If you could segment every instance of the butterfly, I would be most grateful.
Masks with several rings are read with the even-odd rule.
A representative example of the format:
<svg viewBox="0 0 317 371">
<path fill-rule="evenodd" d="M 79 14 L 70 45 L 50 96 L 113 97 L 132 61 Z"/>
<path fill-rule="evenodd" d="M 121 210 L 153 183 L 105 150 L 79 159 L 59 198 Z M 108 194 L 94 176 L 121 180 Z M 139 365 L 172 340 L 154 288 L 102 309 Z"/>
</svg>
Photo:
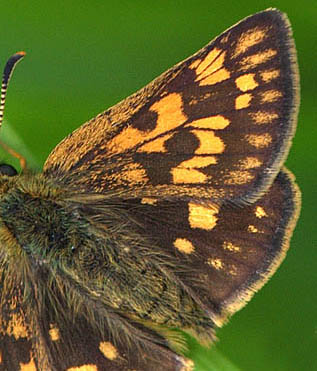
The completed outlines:
<svg viewBox="0 0 317 371">
<path fill-rule="evenodd" d="M 32 173 L 23 162 L 20 175 L 9 165 L 0 164 L 0 370 L 106 370 L 110 371 L 193 370 L 194 363 L 182 355 L 186 345 L 180 329 L 207 346 L 215 340 L 215 332 L 260 289 L 278 267 L 285 256 L 300 209 L 300 192 L 290 171 L 283 167 L 295 131 L 299 98 L 299 80 L 295 48 L 288 16 L 275 9 L 268 9 L 247 18 L 227 30 L 195 54 L 172 68 L 139 91 L 91 120 L 66 137 L 48 156 L 41 174 Z M 0 110 L 2 119 L 6 89 L 14 66 L 25 54 L 20 52 L 10 58 L 4 70 Z"/>
</svg>

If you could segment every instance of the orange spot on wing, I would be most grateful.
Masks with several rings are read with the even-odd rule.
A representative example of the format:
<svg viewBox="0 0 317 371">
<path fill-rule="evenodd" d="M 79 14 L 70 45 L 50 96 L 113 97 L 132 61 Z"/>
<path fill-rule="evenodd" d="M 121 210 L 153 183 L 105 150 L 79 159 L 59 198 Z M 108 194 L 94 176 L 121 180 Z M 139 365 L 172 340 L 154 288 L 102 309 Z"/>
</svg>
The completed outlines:
<svg viewBox="0 0 317 371">
<path fill-rule="evenodd" d="M 173 177 L 173 183 L 177 184 L 178 183 L 202 183 L 206 182 L 207 178 L 205 174 L 198 170 L 195 169 L 199 168 L 203 168 L 208 166 L 212 164 L 217 164 L 217 159 L 213 156 L 194 156 L 194 157 L 181 163 L 176 167 L 171 170 L 171 173 Z"/>
<path fill-rule="evenodd" d="M 131 184 L 133 184 L 146 183 L 148 179 L 147 180 L 146 172 L 142 167 L 140 164 L 133 163 L 124 167 L 123 171 L 119 174 L 120 180 L 122 180 L 126 181 Z"/>
<path fill-rule="evenodd" d="M 220 67 L 221 66 L 223 62 L 220 61 L 216 62 L 217 58 L 218 58 L 222 51 L 222 49 L 215 48 L 211 50 L 207 55 L 201 62 L 196 69 L 196 74 L 198 75 L 202 74 L 202 73 L 206 68 L 212 64 L 218 66 L 216 69 Z"/>
<path fill-rule="evenodd" d="M 214 214 L 218 214 L 219 210 L 216 206 L 210 207 L 206 207 L 202 205 L 190 202 L 188 205 L 189 211 L 189 223 L 192 229 L 193 228 L 198 228 L 206 230 L 210 230 L 214 228 L 216 225 L 218 218 Z"/>
<path fill-rule="evenodd" d="M 164 146 L 166 141 L 174 135 L 175 134 L 171 133 L 162 137 L 157 138 L 141 146 L 138 150 L 138 152 L 145 152 L 149 153 L 156 152 L 166 152 L 166 150 Z"/>
<path fill-rule="evenodd" d="M 280 74 L 280 70 L 268 70 L 260 73 L 260 75 L 263 81 L 267 83 L 276 78 L 279 77 Z"/>
<path fill-rule="evenodd" d="M 273 102 L 282 97 L 282 93 L 280 91 L 276 90 L 270 90 L 266 91 L 261 94 L 262 98 L 261 99 L 263 103 L 272 102 Z"/>
<path fill-rule="evenodd" d="M 250 56 L 244 57 L 240 62 L 241 67 L 240 68 L 241 70 L 245 70 L 253 68 L 259 65 L 260 64 L 264 63 L 271 59 L 271 58 L 277 54 L 277 51 L 273 49 L 267 49 L 267 50 L 260 52 Z"/>
<path fill-rule="evenodd" d="M 157 112 L 158 118 L 157 127 L 151 132 L 151 136 L 155 136 L 163 133 L 169 130 L 171 130 L 177 127 L 181 124 L 187 120 L 187 118 L 183 112 L 182 107 L 183 103 L 180 95 L 176 93 L 171 93 L 157 102 L 151 106 L 150 110 Z"/>
<path fill-rule="evenodd" d="M 237 110 L 249 107 L 252 97 L 252 95 L 247 93 L 245 94 L 243 94 L 237 97 L 235 101 L 235 107 Z"/>
<path fill-rule="evenodd" d="M 254 121 L 258 124 L 264 124 L 271 123 L 276 119 L 279 117 L 277 113 L 272 112 L 260 111 L 256 111 L 258 112 L 253 112 L 249 113 L 249 114 Z"/>
<path fill-rule="evenodd" d="M 246 140 L 253 146 L 257 148 L 263 148 L 267 147 L 271 144 L 272 140 L 272 138 L 270 134 L 269 133 L 265 133 L 263 134 L 250 134 L 246 136 Z"/>
<path fill-rule="evenodd" d="M 141 199 L 141 203 L 144 204 L 155 205 L 157 203 L 157 199 L 145 197 Z"/>
<path fill-rule="evenodd" d="M 66 371 L 98 371 L 97 366 L 92 364 L 86 364 L 81 366 L 68 368 Z"/>
<path fill-rule="evenodd" d="M 159 135 L 176 128 L 180 125 L 185 122 L 187 118 L 183 112 L 182 107 L 182 99 L 180 95 L 176 93 L 171 93 L 153 104 L 150 108 L 151 111 L 155 111 L 158 115 L 156 125 L 154 129 L 149 131 L 142 131 L 129 126 L 124 129 L 108 143 L 108 148 L 110 152 L 115 153 L 123 152 L 154 138 Z"/>
<path fill-rule="evenodd" d="M 244 170 L 260 167 L 262 165 L 262 161 L 261 161 L 256 157 L 246 157 L 246 158 L 240 161 L 239 164 L 240 168 Z"/>
<path fill-rule="evenodd" d="M 220 138 L 215 135 L 213 131 L 199 130 L 192 130 L 191 132 L 198 138 L 200 142 L 199 146 L 195 152 L 195 154 L 216 154 L 223 153 L 225 148 L 225 146 L 223 142 Z"/>
<path fill-rule="evenodd" d="M 257 206 L 255 212 L 256 217 L 262 219 L 260 218 L 266 217 L 268 216 L 263 207 L 259 206 Z"/>
<path fill-rule="evenodd" d="M 31 358 L 30 362 L 26 363 L 20 363 L 20 371 L 37 371 L 37 367 L 36 366 L 33 358 Z"/>
<path fill-rule="evenodd" d="M 253 233 L 257 233 L 258 231 L 258 229 L 253 225 L 249 225 L 247 230 L 249 231 L 247 232 Z"/>
<path fill-rule="evenodd" d="M 245 52 L 251 47 L 263 41 L 265 38 L 267 34 L 267 28 L 262 28 L 256 27 L 254 28 L 249 30 L 241 34 L 239 38 L 234 52 L 233 57 L 234 58 L 241 54 Z"/>
<path fill-rule="evenodd" d="M 130 126 L 124 129 L 116 136 L 111 140 L 109 141 L 108 146 L 109 151 L 113 153 L 118 153 L 123 152 L 134 147 L 142 142 L 147 139 L 148 134 L 145 133 L 137 129 Z"/>
<path fill-rule="evenodd" d="M 187 254 L 191 254 L 195 249 L 192 243 L 188 240 L 184 238 L 177 238 L 174 242 L 174 247 L 178 249 L 181 252 Z"/>
<path fill-rule="evenodd" d="M 226 118 L 220 115 L 216 115 L 218 116 L 212 116 L 200 119 L 190 122 L 192 123 L 187 124 L 196 128 L 207 129 L 223 129 L 227 127 L 230 123 L 229 119 Z"/>
<path fill-rule="evenodd" d="M 239 185 L 245 184 L 249 182 L 253 179 L 254 179 L 254 176 L 249 173 L 251 172 L 246 171 L 234 170 L 236 171 L 232 171 L 228 174 L 229 176 L 227 180 L 226 178 L 225 184 L 230 185 Z"/>
<path fill-rule="evenodd" d="M 213 267 L 217 270 L 220 270 L 224 268 L 224 265 L 221 259 L 219 258 L 208 258 L 207 260 L 207 264 L 212 266 Z"/>
<path fill-rule="evenodd" d="M 100 342 L 99 347 L 100 350 L 105 357 L 111 360 L 113 360 L 117 358 L 119 354 L 118 353 L 117 349 L 112 343 L 108 342 Z"/>
<path fill-rule="evenodd" d="M 7 330 L 7 335 L 12 336 L 17 340 L 20 338 L 27 338 L 28 336 L 27 328 L 25 324 L 24 318 L 19 314 L 15 313 L 13 313 L 9 322 L 8 321 Z"/>
<path fill-rule="evenodd" d="M 237 246 L 230 242 L 226 241 L 223 244 L 223 249 L 228 250 L 232 252 L 240 252 L 241 250 L 242 249 L 238 246 Z"/>
<path fill-rule="evenodd" d="M 215 48 L 209 52 L 205 58 L 198 64 L 195 62 L 189 67 L 195 69 L 197 76 L 195 81 L 199 81 L 199 85 L 203 86 L 206 85 L 212 85 L 227 79 L 230 77 L 230 73 L 227 69 L 223 68 L 222 69 L 225 58 L 226 53 L 221 49 Z"/>
<path fill-rule="evenodd" d="M 60 334 L 59 329 L 55 326 L 51 324 L 50 327 L 49 334 L 52 341 L 58 341 L 60 338 Z"/>
<path fill-rule="evenodd" d="M 202 60 L 198 59 L 196 60 L 189 65 L 189 68 L 192 69 L 196 69 L 201 62 L 201 61 Z"/>
<path fill-rule="evenodd" d="M 194 157 L 188 160 L 183 161 L 178 167 L 183 167 L 188 169 L 197 168 L 203 168 L 208 166 L 212 164 L 216 164 L 217 162 L 217 160 L 215 156 L 194 156 Z"/>
<path fill-rule="evenodd" d="M 241 91 L 245 92 L 249 90 L 253 90 L 255 88 L 259 85 L 255 80 L 255 75 L 254 73 L 250 73 L 238 77 L 235 81 L 236 85 Z"/>
<path fill-rule="evenodd" d="M 173 182 L 174 184 L 185 183 L 202 183 L 206 182 L 207 178 L 207 175 L 206 175 L 200 171 L 193 169 L 191 169 L 176 167 L 171 170 L 171 173 L 173 177 Z"/>
<path fill-rule="evenodd" d="M 230 73 L 227 69 L 223 68 L 219 69 L 219 70 L 212 73 L 208 75 L 204 78 L 200 79 L 199 86 L 213 85 L 222 81 L 226 80 L 230 77 Z"/>
</svg>

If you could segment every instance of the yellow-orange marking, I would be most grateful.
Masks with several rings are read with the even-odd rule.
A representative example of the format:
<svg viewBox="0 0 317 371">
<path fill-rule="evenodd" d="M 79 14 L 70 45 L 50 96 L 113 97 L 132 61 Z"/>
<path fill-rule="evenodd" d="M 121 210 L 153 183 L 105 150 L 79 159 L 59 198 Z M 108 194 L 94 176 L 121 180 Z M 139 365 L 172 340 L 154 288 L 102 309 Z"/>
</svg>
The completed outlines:
<svg viewBox="0 0 317 371">
<path fill-rule="evenodd" d="M 203 168 L 208 166 L 212 164 L 216 164 L 217 162 L 217 160 L 215 156 L 195 156 L 191 158 L 191 159 L 183 161 L 182 163 L 178 165 L 178 169 L 179 168 L 183 167 L 188 169 L 197 168 Z"/>
<path fill-rule="evenodd" d="M 141 203 L 144 204 L 155 205 L 157 203 L 157 199 L 144 197 L 144 198 L 141 199 Z"/>
<path fill-rule="evenodd" d="M 185 122 L 187 118 L 183 112 L 182 107 L 182 99 L 180 95 L 176 93 L 171 93 L 153 104 L 150 108 L 150 110 L 158 113 L 157 124 L 153 130 L 145 132 L 129 126 L 124 129 L 117 135 L 109 141 L 108 146 L 109 151 L 113 153 L 122 152 L 153 138 L 165 132 L 176 128 L 180 125 Z"/>
<path fill-rule="evenodd" d="M 2 357 L 2 351 L 0 351 L 0 364 L 1 364 L 3 360 Z"/>
<path fill-rule="evenodd" d="M 211 63 L 214 64 L 216 60 L 222 51 L 222 49 L 215 48 L 210 51 L 197 67 L 196 66 L 196 62 L 195 62 L 189 67 L 195 69 L 197 75 L 200 75 Z M 218 64 L 218 68 L 223 64 L 221 62 L 219 67 L 219 61 Z"/>
<path fill-rule="evenodd" d="M 247 183 L 254 179 L 254 177 L 250 172 L 246 171 L 242 171 L 236 170 L 237 171 L 232 171 L 229 173 L 229 177 L 225 180 L 225 184 L 230 185 L 246 184 Z"/>
<path fill-rule="evenodd" d="M 215 135 L 213 131 L 200 130 L 196 129 L 198 130 L 191 130 L 192 133 L 198 138 L 200 142 L 200 146 L 196 149 L 195 154 L 216 154 L 223 153 L 225 148 L 225 146 L 223 142 L 220 138 Z"/>
<path fill-rule="evenodd" d="M 237 97 L 235 101 L 235 107 L 237 110 L 249 107 L 252 97 L 252 95 L 247 93 L 245 94 L 243 94 Z"/>
<path fill-rule="evenodd" d="M 199 171 L 194 169 L 189 169 L 176 167 L 170 170 L 173 177 L 173 182 L 174 184 L 185 183 L 203 183 L 207 181 L 207 175 Z"/>
<path fill-rule="evenodd" d="M 282 96 L 282 93 L 280 91 L 276 90 L 269 90 L 262 93 L 261 94 L 261 99 L 263 103 L 272 102 L 276 101 L 278 99 Z"/>
<path fill-rule="evenodd" d="M 230 124 L 230 120 L 221 115 L 215 115 L 217 116 L 212 116 L 196 120 L 189 123 L 188 125 L 196 128 L 207 129 L 212 129 L 216 130 L 225 128 Z"/>
<path fill-rule="evenodd" d="M 236 266 L 237 265 L 232 264 L 230 267 L 229 272 L 230 275 L 235 276 L 237 275 L 238 270 Z"/>
<path fill-rule="evenodd" d="M 186 121 L 187 118 L 183 112 L 182 107 L 182 99 L 180 95 L 176 93 L 171 93 L 157 102 L 151 106 L 150 110 L 157 112 L 158 116 L 158 121 L 157 126 L 151 133 L 152 137 L 177 127 L 181 124 Z"/>
<path fill-rule="evenodd" d="M 255 75 L 254 73 L 250 73 L 238 77 L 235 81 L 237 88 L 244 92 L 249 91 L 247 90 L 252 90 L 258 86 L 259 85 L 255 80 Z"/>
<path fill-rule="evenodd" d="M 227 35 L 222 38 L 220 42 L 223 44 L 228 42 L 230 33 L 227 34 Z"/>
<path fill-rule="evenodd" d="M 221 68 L 223 65 L 226 53 L 223 51 L 221 51 L 221 54 L 211 63 L 207 61 L 208 57 L 208 55 L 206 58 L 199 66 L 196 71 L 199 76 L 196 80 L 200 80 L 210 75 Z M 204 63 L 206 60 L 206 64 Z M 211 51 L 209 54 L 212 53 Z"/>
<path fill-rule="evenodd" d="M 173 177 L 173 183 L 203 183 L 207 180 L 207 176 L 203 173 L 194 168 L 203 168 L 208 166 L 212 164 L 217 164 L 217 159 L 213 156 L 195 156 L 190 159 L 186 160 L 181 163 L 176 167 L 171 170 L 171 173 Z"/>
<path fill-rule="evenodd" d="M 263 208 L 264 207 L 258 206 L 257 205 L 255 212 L 256 217 L 261 219 L 261 218 L 269 216 L 267 214 Z"/>
<path fill-rule="evenodd" d="M 239 164 L 241 169 L 245 170 L 259 167 L 262 165 L 262 161 L 261 161 L 256 157 L 246 157 L 245 159 L 241 160 Z"/>
<path fill-rule="evenodd" d="M 223 246 L 223 249 L 228 250 L 232 252 L 240 252 L 241 250 L 242 249 L 238 246 L 237 246 L 230 242 L 225 241 L 222 246 Z"/>
<path fill-rule="evenodd" d="M 13 313 L 9 322 L 7 326 L 7 335 L 12 336 L 17 340 L 20 338 L 25 338 L 28 336 L 27 329 L 25 325 L 24 320 L 21 315 L 19 315 L 15 313 Z"/>
<path fill-rule="evenodd" d="M 191 64 L 189 68 L 195 69 L 197 76 L 195 81 L 199 81 L 199 85 L 203 86 L 206 85 L 212 85 L 227 79 L 230 77 L 230 72 L 225 68 L 222 69 L 226 53 L 222 49 L 215 48 L 208 53 L 204 60 L 199 63 L 196 61 Z"/>
<path fill-rule="evenodd" d="M 278 78 L 280 74 L 280 70 L 267 70 L 262 72 L 261 71 L 260 75 L 263 81 L 267 83 L 268 82 L 273 81 L 271 80 Z"/>
<path fill-rule="evenodd" d="M 92 364 L 86 364 L 81 366 L 68 368 L 67 371 L 98 371 L 97 366 Z"/>
<path fill-rule="evenodd" d="M 256 124 L 264 124 L 271 123 L 276 119 L 279 117 L 277 113 L 273 112 L 259 111 L 255 112 L 253 112 L 249 113 L 249 114 Z"/>
<path fill-rule="evenodd" d="M 257 148 L 263 148 L 267 147 L 271 144 L 272 140 L 272 138 L 270 134 L 269 133 L 265 133 L 263 134 L 250 134 L 246 136 L 246 140 L 253 146 Z"/>
<path fill-rule="evenodd" d="M 222 260 L 219 258 L 208 258 L 207 260 L 207 264 L 211 265 L 212 266 L 216 269 L 219 270 L 223 269 L 224 266 Z"/>
<path fill-rule="evenodd" d="M 138 150 L 138 152 L 145 152 L 149 153 L 156 152 L 166 152 L 166 150 L 164 146 L 165 142 L 169 139 L 174 135 L 174 133 L 170 133 L 170 134 L 160 137 L 149 142 L 141 146 Z"/>
<path fill-rule="evenodd" d="M 37 367 L 36 366 L 33 358 L 31 358 L 30 362 L 26 363 L 20 363 L 20 371 L 37 371 Z"/>
<path fill-rule="evenodd" d="M 201 78 L 199 84 L 200 86 L 213 85 L 220 82 L 225 80 L 229 78 L 230 77 L 230 73 L 226 68 L 222 68 L 210 74 L 203 78 Z"/>
<path fill-rule="evenodd" d="M 58 341 L 60 338 L 60 333 L 58 328 L 52 324 L 49 326 L 51 326 L 49 332 L 50 337 L 52 341 Z"/>
<path fill-rule="evenodd" d="M 192 229 L 193 228 L 198 228 L 202 229 L 209 230 L 213 229 L 216 225 L 218 218 L 214 215 L 218 213 L 219 209 L 219 208 L 213 205 L 213 206 L 208 207 L 190 202 L 188 205 L 189 211 L 189 223 Z"/>
<path fill-rule="evenodd" d="M 267 28 L 262 28 L 256 27 L 254 28 L 249 30 L 241 34 L 239 38 L 234 52 L 233 57 L 234 58 L 241 54 L 245 52 L 251 47 L 263 41 L 267 33 Z"/>
<path fill-rule="evenodd" d="M 253 225 L 249 225 L 247 230 L 249 231 L 247 232 L 253 233 L 257 233 L 258 231 L 258 229 Z"/>
<path fill-rule="evenodd" d="M 117 358 L 118 356 L 118 352 L 116 348 L 112 343 L 108 342 L 100 342 L 99 347 L 100 350 L 105 357 L 111 360 L 113 360 Z"/>
<path fill-rule="evenodd" d="M 188 240 L 184 238 L 177 238 L 174 242 L 174 247 L 178 249 L 181 252 L 187 254 L 191 254 L 195 249 L 192 243 Z"/>
<path fill-rule="evenodd" d="M 139 163 L 132 163 L 125 166 L 120 173 L 121 174 L 116 176 L 119 177 L 119 180 L 124 182 L 124 181 L 128 182 L 132 184 L 146 183 L 148 179 L 146 175 L 146 172 Z"/>
<path fill-rule="evenodd" d="M 194 69 L 196 69 L 201 62 L 201 61 L 202 60 L 198 59 L 191 63 L 190 67 L 189 65 L 189 68 Z"/>
<path fill-rule="evenodd" d="M 268 49 L 266 50 L 250 56 L 244 57 L 240 62 L 241 67 L 240 68 L 241 70 L 245 70 L 256 67 L 258 65 L 264 63 L 268 61 L 277 54 L 277 51 L 273 49 Z"/>
</svg>

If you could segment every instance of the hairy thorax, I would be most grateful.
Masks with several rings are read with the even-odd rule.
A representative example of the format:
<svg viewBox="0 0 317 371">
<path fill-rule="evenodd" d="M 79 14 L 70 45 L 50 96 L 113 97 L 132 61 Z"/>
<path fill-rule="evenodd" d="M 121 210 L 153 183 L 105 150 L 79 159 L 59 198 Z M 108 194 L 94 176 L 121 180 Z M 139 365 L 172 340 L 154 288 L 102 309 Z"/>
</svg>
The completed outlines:
<svg viewBox="0 0 317 371">
<path fill-rule="evenodd" d="M 8 279 L 4 275 L 5 287 L 20 285 L 29 293 L 23 297 L 34 299 L 35 293 L 46 298 L 42 302 L 54 307 L 57 317 L 65 304 L 71 309 L 68 313 L 80 312 L 93 305 L 95 312 L 87 313 L 91 322 L 112 312 L 155 326 L 167 325 L 192 330 L 195 334 L 212 327 L 212 322 L 204 316 L 203 312 L 178 282 L 175 272 L 178 268 L 171 257 L 165 256 L 156 249 L 155 242 L 139 233 L 135 222 L 122 201 L 116 203 L 112 195 L 110 203 L 106 196 L 68 192 L 51 183 L 42 175 L 24 175 L 12 178 L 2 177 L 0 183 L 0 257 L 2 266 L 10 266 L 10 272 L 17 273 Z"/>
</svg>

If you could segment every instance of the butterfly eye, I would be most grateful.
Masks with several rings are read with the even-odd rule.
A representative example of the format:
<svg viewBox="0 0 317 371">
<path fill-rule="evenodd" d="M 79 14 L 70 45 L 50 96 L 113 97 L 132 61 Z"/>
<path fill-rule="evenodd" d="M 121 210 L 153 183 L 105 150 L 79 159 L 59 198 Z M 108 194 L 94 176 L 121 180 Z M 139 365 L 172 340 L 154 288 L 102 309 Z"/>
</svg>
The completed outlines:
<svg viewBox="0 0 317 371">
<path fill-rule="evenodd" d="M 0 164 L 0 175 L 12 176 L 16 176 L 17 175 L 17 171 L 16 170 L 13 166 L 6 164 Z"/>
</svg>

